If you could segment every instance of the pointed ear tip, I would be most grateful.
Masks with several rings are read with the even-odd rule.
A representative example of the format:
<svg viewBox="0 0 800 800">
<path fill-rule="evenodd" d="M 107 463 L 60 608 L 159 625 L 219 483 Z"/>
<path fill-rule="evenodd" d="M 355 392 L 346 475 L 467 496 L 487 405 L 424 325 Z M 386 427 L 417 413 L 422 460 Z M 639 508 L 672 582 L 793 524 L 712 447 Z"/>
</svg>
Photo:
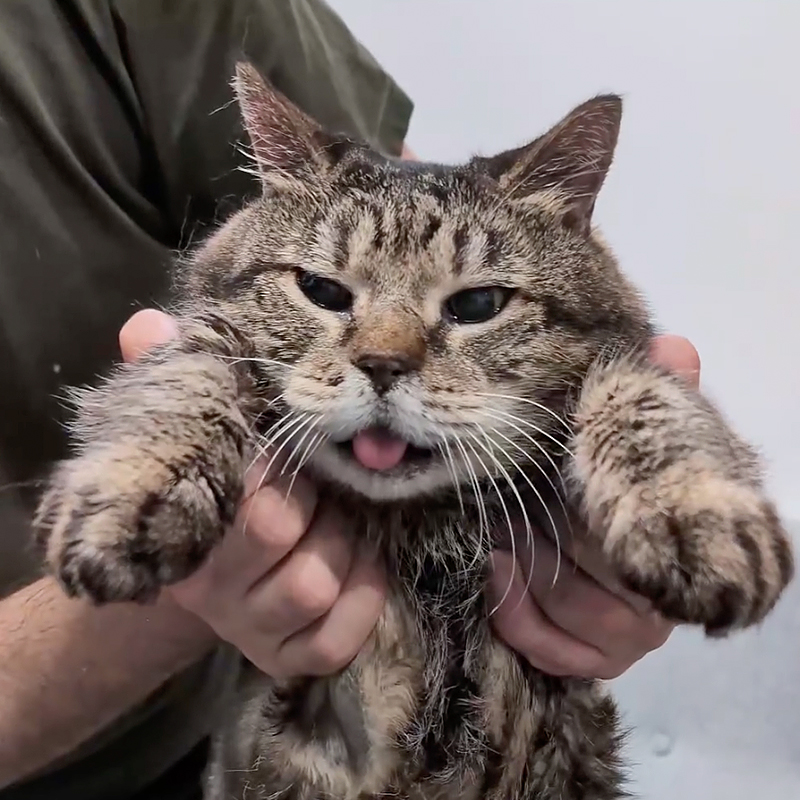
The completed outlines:
<svg viewBox="0 0 800 800">
<path fill-rule="evenodd" d="M 623 96 L 615 93 L 609 93 L 607 94 L 599 95 L 594 100 L 596 104 L 601 105 L 609 110 L 614 115 L 621 118 L 624 104 Z"/>
<path fill-rule="evenodd" d="M 594 109 L 600 107 L 608 109 L 621 109 L 623 105 L 623 97 L 615 93 L 603 93 L 592 96 L 577 106 L 577 109 Z"/>
<path fill-rule="evenodd" d="M 250 77 L 258 74 L 252 63 L 246 60 L 238 60 L 235 64 L 235 74 L 237 78 Z"/>
<path fill-rule="evenodd" d="M 567 118 L 577 119 L 589 117 L 595 119 L 595 124 L 619 126 L 622 117 L 623 107 L 623 99 L 621 95 L 610 93 L 606 94 L 599 94 L 585 101 L 571 111 Z"/>
<path fill-rule="evenodd" d="M 251 89 L 255 87 L 263 87 L 265 83 L 263 78 L 253 64 L 247 61 L 238 61 L 235 65 L 235 70 L 232 82 L 235 89 L 240 92 L 247 89 Z"/>
</svg>

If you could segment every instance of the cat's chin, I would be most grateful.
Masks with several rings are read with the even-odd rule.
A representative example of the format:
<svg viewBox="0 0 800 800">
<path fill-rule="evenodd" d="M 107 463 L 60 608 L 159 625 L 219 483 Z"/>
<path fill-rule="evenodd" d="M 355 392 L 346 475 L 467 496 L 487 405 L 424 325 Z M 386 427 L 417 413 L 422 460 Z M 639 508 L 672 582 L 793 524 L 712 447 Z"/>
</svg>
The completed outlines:
<svg viewBox="0 0 800 800">
<path fill-rule="evenodd" d="M 311 461 L 311 468 L 323 477 L 375 502 L 385 502 L 400 501 L 433 495 L 452 487 L 452 474 L 441 457 L 433 451 L 410 447 L 405 456 L 394 468 L 383 470 L 367 469 L 354 456 L 349 442 L 324 445 L 318 450 Z"/>
</svg>

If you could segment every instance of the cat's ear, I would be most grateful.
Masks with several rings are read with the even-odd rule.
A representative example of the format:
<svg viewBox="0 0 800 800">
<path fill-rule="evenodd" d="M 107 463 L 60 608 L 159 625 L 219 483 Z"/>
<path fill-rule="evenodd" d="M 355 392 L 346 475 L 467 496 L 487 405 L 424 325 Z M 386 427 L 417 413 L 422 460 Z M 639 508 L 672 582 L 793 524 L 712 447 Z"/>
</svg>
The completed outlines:
<svg viewBox="0 0 800 800">
<path fill-rule="evenodd" d="M 578 106 L 544 135 L 527 145 L 481 161 L 481 165 L 500 185 L 510 198 L 521 199 L 543 191 L 553 191 L 558 201 L 556 205 L 566 225 L 582 232 L 588 232 L 596 199 L 611 165 L 618 137 L 622 111 L 622 99 L 615 95 L 597 96 Z"/>
<path fill-rule="evenodd" d="M 328 136 L 318 124 L 270 84 L 266 82 L 251 64 L 242 61 L 237 66 L 233 85 L 240 108 L 245 128 L 249 136 L 254 158 L 263 181 L 270 184 L 283 182 L 287 179 L 307 177 L 325 170 L 331 163 L 330 156 L 325 147 Z"/>
</svg>

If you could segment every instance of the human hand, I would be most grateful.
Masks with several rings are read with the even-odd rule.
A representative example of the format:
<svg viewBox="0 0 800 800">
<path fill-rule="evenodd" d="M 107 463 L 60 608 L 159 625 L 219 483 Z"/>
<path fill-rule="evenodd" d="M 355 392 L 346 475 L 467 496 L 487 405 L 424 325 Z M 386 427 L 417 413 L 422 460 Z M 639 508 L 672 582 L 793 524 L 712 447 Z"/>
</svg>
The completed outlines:
<svg viewBox="0 0 800 800">
<path fill-rule="evenodd" d="M 313 485 L 299 474 L 287 499 L 289 475 L 280 476 L 275 468 L 263 481 L 265 464 L 257 461 L 245 478 L 245 497 L 234 525 L 200 568 L 187 579 L 164 590 L 171 599 L 206 622 L 220 638 L 233 644 L 260 669 L 274 678 L 330 674 L 346 666 L 358 652 L 378 620 L 385 600 L 385 577 L 379 564 L 363 552 L 357 552 L 340 511 L 320 500 Z M 151 348 L 176 336 L 176 322 L 164 313 L 149 309 L 133 315 L 120 332 L 120 344 L 124 360 L 133 361 Z"/>
<path fill-rule="evenodd" d="M 496 632 L 510 646 L 525 656 L 532 665 L 551 675 L 607 679 L 616 678 L 647 654 L 666 642 L 675 626 L 653 610 L 648 601 L 622 588 L 604 561 L 602 554 L 575 531 L 575 537 L 562 537 L 562 562 L 558 569 L 558 555 L 553 543 L 544 536 L 537 536 L 534 543 L 535 559 L 523 536 L 518 537 L 516 568 L 510 552 L 495 550 L 490 590 L 492 605 L 499 605 L 493 617 Z M 695 348 L 685 338 L 662 335 L 655 340 L 651 355 L 655 362 L 683 376 L 695 387 L 699 384 L 700 360 Z"/>
</svg>

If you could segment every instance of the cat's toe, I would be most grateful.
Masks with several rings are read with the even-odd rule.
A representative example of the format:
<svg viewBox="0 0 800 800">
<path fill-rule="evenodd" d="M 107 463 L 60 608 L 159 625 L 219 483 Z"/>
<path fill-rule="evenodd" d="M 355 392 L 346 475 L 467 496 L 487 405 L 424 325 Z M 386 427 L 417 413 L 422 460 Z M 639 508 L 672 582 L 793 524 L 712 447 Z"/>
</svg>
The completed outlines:
<svg viewBox="0 0 800 800">
<path fill-rule="evenodd" d="M 135 461 L 105 461 L 96 457 L 86 460 L 78 459 L 63 465 L 41 503 L 35 522 L 37 537 L 44 546 L 48 565 L 68 594 L 88 598 L 97 603 L 124 601 L 145 602 L 154 598 L 162 587 L 187 577 L 201 564 L 210 550 L 222 537 L 236 510 L 238 495 L 235 484 L 227 491 L 213 483 L 197 465 L 185 464 L 179 469 L 141 456 Z"/>
<path fill-rule="evenodd" d="M 69 596 L 86 598 L 97 604 L 121 601 L 145 602 L 155 599 L 161 587 L 157 566 L 147 559 L 138 560 L 125 550 L 119 552 L 111 545 L 98 544 L 82 537 L 64 542 L 63 550 L 53 559 L 52 568 L 59 582 Z"/>
<path fill-rule="evenodd" d="M 631 590 L 647 597 L 662 614 L 675 621 L 702 625 L 708 634 L 718 636 L 759 622 L 772 608 L 794 573 L 791 546 L 772 505 L 757 491 L 725 480 L 711 477 L 693 482 L 637 487 L 621 501 L 613 518 L 605 545 L 623 580 Z"/>
<path fill-rule="evenodd" d="M 121 495 L 111 498 L 104 493 L 101 486 L 86 484 L 80 485 L 64 472 L 43 499 L 35 521 L 36 536 L 45 550 L 47 566 L 69 596 L 87 598 L 98 604 L 116 601 L 146 601 L 154 597 L 159 589 L 159 575 L 158 552 L 145 553 L 137 541 L 137 531 L 126 523 L 132 516 L 130 507 L 137 500 Z"/>
</svg>

